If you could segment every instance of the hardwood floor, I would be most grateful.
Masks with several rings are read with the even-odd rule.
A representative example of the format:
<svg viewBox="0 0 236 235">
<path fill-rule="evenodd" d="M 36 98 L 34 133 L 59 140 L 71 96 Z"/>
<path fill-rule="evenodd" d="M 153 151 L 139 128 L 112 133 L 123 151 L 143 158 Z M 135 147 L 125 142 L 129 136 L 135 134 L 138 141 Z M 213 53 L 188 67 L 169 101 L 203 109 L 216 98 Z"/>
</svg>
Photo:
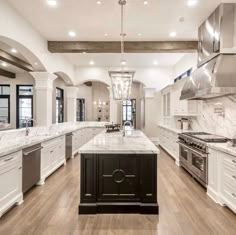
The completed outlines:
<svg viewBox="0 0 236 235">
<path fill-rule="evenodd" d="M 160 215 L 123 215 L 119 214 L 115 215 L 79 215 L 77 210 L 79 202 L 79 162 L 78 157 L 69 161 L 66 167 L 62 167 L 58 171 L 48 178 L 45 185 L 36 187 L 27 194 L 23 204 L 11 210 L 0 219 L 0 233 L 5 235 L 18 234 L 30 235 L 43 234 L 84 234 L 88 235 L 92 234 L 111 235 L 150 235 L 148 234 L 169 235 L 179 234 L 188 235 L 197 234 L 206 235 L 211 234 L 228 235 L 236 235 L 236 215 L 229 210 L 214 203 L 206 194 L 205 190 L 192 178 L 183 170 L 175 165 L 174 161 L 162 150 L 158 162 L 158 200 L 160 207 Z"/>
</svg>

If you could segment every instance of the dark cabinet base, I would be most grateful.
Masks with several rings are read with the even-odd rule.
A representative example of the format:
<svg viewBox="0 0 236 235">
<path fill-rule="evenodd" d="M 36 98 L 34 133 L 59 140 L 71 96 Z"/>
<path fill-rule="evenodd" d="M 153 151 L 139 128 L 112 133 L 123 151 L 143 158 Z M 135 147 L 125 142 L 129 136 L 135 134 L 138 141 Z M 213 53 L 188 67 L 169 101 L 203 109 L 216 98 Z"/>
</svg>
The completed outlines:
<svg viewBox="0 0 236 235">
<path fill-rule="evenodd" d="M 97 214 L 101 213 L 108 214 L 114 214 L 118 213 L 133 214 L 139 213 L 140 214 L 159 214 L 159 207 L 157 203 L 152 204 L 146 203 L 91 203 L 85 204 L 81 203 L 79 206 L 79 214 Z"/>
<path fill-rule="evenodd" d="M 81 178 L 80 183 L 81 195 L 79 209 L 79 214 L 113 213 L 130 213 L 153 214 L 158 214 L 157 189 L 157 154 L 81 154 Z"/>
</svg>

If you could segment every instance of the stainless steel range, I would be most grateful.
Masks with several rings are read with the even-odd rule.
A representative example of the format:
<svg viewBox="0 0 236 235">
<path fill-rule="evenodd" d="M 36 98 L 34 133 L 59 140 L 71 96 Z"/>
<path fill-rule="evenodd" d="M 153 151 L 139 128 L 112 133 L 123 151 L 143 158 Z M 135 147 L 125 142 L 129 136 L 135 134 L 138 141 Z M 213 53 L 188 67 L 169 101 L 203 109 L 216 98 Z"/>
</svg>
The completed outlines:
<svg viewBox="0 0 236 235">
<path fill-rule="evenodd" d="M 179 134 L 179 149 L 180 165 L 184 168 L 195 178 L 204 186 L 206 187 L 206 186 L 208 182 L 208 148 L 207 143 L 223 143 L 228 141 L 228 139 L 227 138 L 203 132 L 185 132 L 187 133 L 183 133 Z"/>
</svg>

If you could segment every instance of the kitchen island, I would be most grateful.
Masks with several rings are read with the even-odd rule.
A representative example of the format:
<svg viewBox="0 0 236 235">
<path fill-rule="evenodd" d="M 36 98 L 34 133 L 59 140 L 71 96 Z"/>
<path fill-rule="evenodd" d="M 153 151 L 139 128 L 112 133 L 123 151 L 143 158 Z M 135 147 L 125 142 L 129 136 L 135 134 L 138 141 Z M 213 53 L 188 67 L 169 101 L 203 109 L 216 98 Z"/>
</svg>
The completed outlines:
<svg viewBox="0 0 236 235">
<path fill-rule="evenodd" d="M 129 130 L 124 137 L 122 132 L 112 133 L 107 133 L 104 131 L 95 137 L 80 149 L 80 154 L 81 160 L 80 167 L 81 171 L 80 180 L 80 195 L 79 214 L 114 213 L 133 213 L 158 214 L 157 191 L 157 158 L 159 151 L 155 145 L 140 131 L 136 130 Z"/>
</svg>

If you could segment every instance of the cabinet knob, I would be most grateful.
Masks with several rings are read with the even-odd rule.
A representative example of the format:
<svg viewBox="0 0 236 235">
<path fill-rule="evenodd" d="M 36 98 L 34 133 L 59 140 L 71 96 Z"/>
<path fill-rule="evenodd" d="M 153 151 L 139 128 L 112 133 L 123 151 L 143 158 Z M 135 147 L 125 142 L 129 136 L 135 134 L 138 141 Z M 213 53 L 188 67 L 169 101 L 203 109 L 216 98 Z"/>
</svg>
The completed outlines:
<svg viewBox="0 0 236 235">
<path fill-rule="evenodd" d="M 18 168 L 19 170 L 23 168 L 21 167 Z"/>
</svg>

